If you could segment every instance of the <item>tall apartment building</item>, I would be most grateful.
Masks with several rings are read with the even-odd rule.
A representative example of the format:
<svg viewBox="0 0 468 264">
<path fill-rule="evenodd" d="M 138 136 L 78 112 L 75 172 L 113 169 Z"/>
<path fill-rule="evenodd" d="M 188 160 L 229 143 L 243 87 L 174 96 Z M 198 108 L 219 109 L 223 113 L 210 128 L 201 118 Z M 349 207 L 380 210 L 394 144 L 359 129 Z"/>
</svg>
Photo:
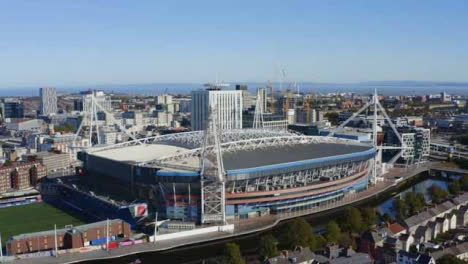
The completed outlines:
<svg viewBox="0 0 468 264">
<path fill-rule="evenodd" d="M 396 128 L 401 136 L 403 141 L 408 148 L 404 149 L 402 153 L 401 158 L 405 161 L 412 163 L 421 160 L 425 160 L 429 157 L 430 153 L 430 129 L 423 128 L 410 126 L 401 126 Z M 384 126 L 385 136 L 385 143 L 391 145 L 398 144 L 399 142 L 396 136 L 391 128 L 387 126 Z"/>
<path fill-rule="evenodd" d="M 107 111 L 111 111 L 112 110 L 111 103 L 111 98 L 110 96 L 105 94 L 104 91 L 96 90 L 91 90 L 93 91 L 88 91 L 80 93 L 83 95 L 82 100 L 82 105 L 83 111 L 90 111 L 90 110 L 92 106 L 92 96 L 94 95 L 95 102 L 97 102 L 103 108 Z M 100 111 L 99 107 L 97 111 Z"/>
<path fill-rule="evenodd" d="M 24 118 L 24 106 L 22 102 L 12 99 L 6 98 L 1 102 L 0 107 L 1 115 L 3 119 L 8 118 Z"/>
<path fill-rule="evenodd" d="M 203 130 L 205 127 L 210 107 L 216 106 L 218 119 L 218 123 L 221 129 L 225 130 L 236 129 L 242 129 L 242 111 L 243 107 L 242 94 L 242 90 L 232 90 L 210 89 L 205 90 L 192 91 L 191 114 L 191 122 L 192 130 Z"/>
<path fill-rule="evenodd" d="M 174 114 L 176 111 L 175 107 L 175 103 L 173 101 L 173 96 L 168 94 L 161 94 L 156 96 L 156 109 L 159 111 L 161 111 Z"/>
<path fill-rule="evenodd" d="M 73 105 L 78 108 L 82 108 L 82 111 L 88 113 L 92 112 L 92 100 L 94 94 L 94 102 L 103 108 L 106 112 L 111 112 L 112 108 L 111 101 L 111 96 L 107 95 L 102 91 L 98 90 L 89 90 L 91 91 L 81 92 L 82 96 L 81 103 L 77 102 Z M 100 121 L 100 125 L 105 125 L 108 120 L 108 118 L 101 108 L 96 106 L 98 120 Z M 83 124 L 88 127 L 90 118 L 87 118 L 82 121 L 86 122 Z"/>
<path fill-rule="evenodd" d="M 47 172 L 45 166 L 39 163 L 23 163 L 17 165 L 9 166 L 0 168 L 0 193 L 12 190 L 21 190 L 26 189 L 32 186 L 36 186 L 38 181 L 42 178 L 46 176 Z"/>
<path fill-rule="evenodd" d="M 40 114 L 43 115 L 48 115 L 57 113 L 57 98 L 56 89 L 51 87 L 46 87 L 48 88 L 40 88 Z"/>
<path fill-rule="evenodd" d="M 106 145 L 114 144 L 117 142 L 118 134 L 114 127 L 103 127 L 99 129 L 101 130 L 100 131 L 99 135 L 100 139 L 100 143 Z"/>
</svg>

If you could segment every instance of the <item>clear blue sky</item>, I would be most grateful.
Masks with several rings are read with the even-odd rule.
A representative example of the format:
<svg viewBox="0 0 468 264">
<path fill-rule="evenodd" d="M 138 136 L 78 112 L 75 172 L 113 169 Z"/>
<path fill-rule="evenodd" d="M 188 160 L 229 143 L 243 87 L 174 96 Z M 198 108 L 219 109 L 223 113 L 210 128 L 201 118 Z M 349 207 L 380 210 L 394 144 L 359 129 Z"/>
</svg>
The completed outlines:
<svg viewBox="0 0 468 264">
<path fill-rule="evenodd" d="M 259 0 L 239 1 L 138 1 L 80 0 L 34 1 L 11 0 L 0 2 L 0 87 L 4 89 L 14 87 L 65 86 L 165 82 L 202 82 L 214 79 L 217 74 L 226 81 L 264 81 L 275 78 L 275 66 L 279 61 L 291 80 L 322 82 L 352 82 L 376 80 L 468 81 L 468 1 L 434 1 L 430 0 L 418 1 L 312 1 Z"/>
</svg>

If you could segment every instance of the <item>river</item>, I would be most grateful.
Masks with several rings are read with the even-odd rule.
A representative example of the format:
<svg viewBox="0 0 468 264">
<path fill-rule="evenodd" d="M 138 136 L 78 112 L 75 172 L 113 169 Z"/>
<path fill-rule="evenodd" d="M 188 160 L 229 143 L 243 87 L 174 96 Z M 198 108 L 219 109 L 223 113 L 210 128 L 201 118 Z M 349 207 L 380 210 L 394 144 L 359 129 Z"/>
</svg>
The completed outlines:
<svg viewBox="0 0 468 264">
<path fill-rule="evenodd" d="M 400 199 L 404 198 L 407 193 L 411 192 L 416 193 L 420 193 L 424 194 L 427 202 L 431 199 L 429 189 L 432 185 L 436 185 L 440 187 L 445 190 L 449 189 L 448 188 L 448 182 L 443 180 L 430 178 L 422 181 L 404 190 L 398 194 L 394 196 L 380 204 L 377 208 L 382 215 L 386 213 L 393 217 L 396 217 L 396 215 L 392 208 L 393 201 L 396 199 Z"/>
</svg>

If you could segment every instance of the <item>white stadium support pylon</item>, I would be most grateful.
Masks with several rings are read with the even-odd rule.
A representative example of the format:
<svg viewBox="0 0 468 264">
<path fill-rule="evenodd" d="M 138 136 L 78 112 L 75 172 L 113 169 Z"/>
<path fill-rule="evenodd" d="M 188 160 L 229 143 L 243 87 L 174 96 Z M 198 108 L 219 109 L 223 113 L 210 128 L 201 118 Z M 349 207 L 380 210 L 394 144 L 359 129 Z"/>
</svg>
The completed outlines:
<svg viewBox="0 0 468 264">
<path fill-rule="evenodd" d="M 201 184 L 201 223 L 219 223 L 223 224 L 226 222 L 225 211 L 225 184 L 226 180 L 221 148 L 221 131 L 219 125 L 217 113 L 216 109 L 216 105 L 212 105 L 209 110 L 207 123 L 204 134 L 203 144 L 201 150 L 200 168 L 201 168 L 200 176 Z"/>
<path fill-rule="evenodd" d="M 373 97 L 362 107 L 349 118 L 328 134 L 329 137 L 333 137 L 336 133 L 341 131 L 348 123 L 356 118 L 360 114 L 364 111 L 372 106 L 373 107 L 372 136 L 373 145 L 376 150 L 376 155 L 374 158 L 373 171 L 372 175 L 371 182 L 374 183 L 380 180 L 380 176 L 383 172 L 382 169 L 382 151 L 384 150 L 397 149 L 401 150 L 386 164 L 392 165 L 396 162 L 401 155 L 402 151 L 407 147 L 402 138 L 400 134 L 394 125 L 392 121 L 379 101 L 378 97 L 377 90 L 375 89 Z M 400 143 L 400 146 L 383 146 L 378 144 L 377 135 L 378 137 L 377 126 L 378 128 L 377 120 L 378 112 L 380 111 L 384 117 L 384 121 L 386 121 L 389 125 L 397 137 Z"/>
<path fill-rule="evenodd" d="M 110 123 L 119 127 L 120 131 L 126 134 L 130 138 L 135 141 L 139 144 L 144 144 L 135 140 L 137 139 L 131 134 L 127 132 L 127 131 L 120 123 L 116 121 L 112 113 L 108 111 L 101 105 L 100 105 L 93 92 L 91 95 L 91 101 L 89 111 L 84 111 L 82 120 L 72 142 L 72 147 L 73 149 L 77 139 L 82 131 L 85 125 L 89 126 L 89 135 L 88 148 L 92 146 L 92 139 L 93 131 L 95 131 L 97 138 L 97 143 L 100 144 L 99 127 L 98 112 L 101 111 L 105 113 L 106 119 L 110 120 Z"/>
<path fill-rule="evenodd" d="M 264 105 L 264 91 L 262 91 L 262 88 L 258 88 L 257 91 L 256 104 L 254 116 L 253 127 L 255 129 L 263 128 L 263 122 L 264 122 L 263 118 L 264 110 L 265 112 Z"/>
</svg>

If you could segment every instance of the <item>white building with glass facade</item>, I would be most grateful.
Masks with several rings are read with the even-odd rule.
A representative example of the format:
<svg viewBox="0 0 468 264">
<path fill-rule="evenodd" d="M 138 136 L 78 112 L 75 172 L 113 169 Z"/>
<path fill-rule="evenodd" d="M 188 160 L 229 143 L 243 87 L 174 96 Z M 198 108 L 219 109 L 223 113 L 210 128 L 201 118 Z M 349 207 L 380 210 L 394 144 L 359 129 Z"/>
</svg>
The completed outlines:
<svg viewBox="0 0 468 264">
<path fill-rule="evenodd" d="M 242 107 L 243 109 L 242 91 L 238 90 L 208 90 L 192 91 L 191 114 L 191 122 L 192 130 L 201 130 L 205 129 L 205 124 L 207 120 L 209 110 L 211 106 L 215 106 L 217 111 L 218 123 L 222 130 L 241 129 L 242 127 Z"/>
<path fill-rule="evenodd" d="M 46 87 L 48 88 L 40 88 L 39 94 L 40 92 L 40 113 L 41 115 L 45 115 L 56 114 L 57 112 L 57 98 L 56 89 L 51 87 Z"/>
</svg>

